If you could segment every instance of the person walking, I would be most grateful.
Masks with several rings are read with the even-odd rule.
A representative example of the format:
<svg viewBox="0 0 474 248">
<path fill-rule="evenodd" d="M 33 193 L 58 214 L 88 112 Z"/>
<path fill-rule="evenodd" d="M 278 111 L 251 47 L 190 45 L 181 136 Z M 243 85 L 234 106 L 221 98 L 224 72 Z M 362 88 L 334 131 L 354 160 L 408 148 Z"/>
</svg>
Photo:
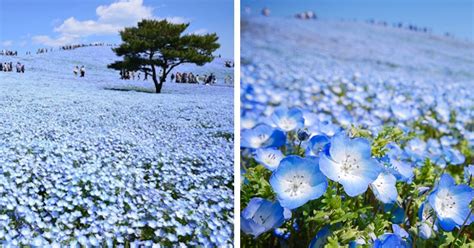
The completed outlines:
<svg viewBox="0 0 474 248">
<path fill-rule="evenodd" d="M 85 68 L 83 65 L 80 70 L 80 77 L 85 77 Z"/>
</svg>

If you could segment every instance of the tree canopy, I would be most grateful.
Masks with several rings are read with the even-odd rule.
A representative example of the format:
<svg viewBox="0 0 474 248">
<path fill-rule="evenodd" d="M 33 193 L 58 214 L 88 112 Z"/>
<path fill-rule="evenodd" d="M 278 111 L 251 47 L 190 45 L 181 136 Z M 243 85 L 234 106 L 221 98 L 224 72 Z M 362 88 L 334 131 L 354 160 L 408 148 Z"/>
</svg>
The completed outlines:
<svg viewBox="0 0 474 248">
<path fill-rule="evenodd" d="M 116 54 L 123 57 L 123 60 L 112 63 L 107 67 L 118 70 L 141 71 L 147 76 L 151 76 L 155 85 L 156 92 L 160 94 L 162 86 L 170 72 L 176 67 L 185 63 L 192 63 L 201 66 L 214 60 L 213 52 L 221 46 L 217 43 L 218 37 L 215 33 L 202 35 L 194 34 L 183 34 L 189 26 L 189 23 L 181 24 L 177 24 L 171 23 L 166 20 L 143 20 L 139 22 L 137 27 L 129 27 L 120 32 L 121 38 L 123 42 L 119 47 L 113 49 Z M 156 70 L 161 68 L 161 74 Z"/>
</svg>

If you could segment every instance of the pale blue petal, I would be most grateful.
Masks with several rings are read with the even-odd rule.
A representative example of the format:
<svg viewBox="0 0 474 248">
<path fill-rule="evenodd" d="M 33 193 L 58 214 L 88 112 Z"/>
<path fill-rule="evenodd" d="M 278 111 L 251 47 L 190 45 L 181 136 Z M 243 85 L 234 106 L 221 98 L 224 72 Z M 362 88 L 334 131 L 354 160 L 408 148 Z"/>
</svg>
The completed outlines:
<svg viewBox="0 0 474 248">
<path fill-rule="evenodd" d="M 346 151 L 349 153 L 353 153 L 360 154 L 362 158 L 370 158 L 371 156 L 371 146 L 370 142 L 366 139 L 362 138 L 357 138 L 350 140 L 348 147 L 347 145 L 346 147 Z"/>
<path fill-rule="evenodd" d="M 334 181 L 339 181 L 338 178 L 340 171 L 340 165 L 334 161 L 329 158 L 326 154 L 322 154 L 319 160 L 319 167 L 321 171 L 325 176 Z"/>
<path fill-rule="evenodd" d="M 455 182 L 453 178 L 449 174 L 445 173 L 440 178 L 438 185 L 439 188 L 449 187 L 455 185 Z"/>
<path fill-rule="evenodd" d="M 448 231 L 449 232 L 453 230 L 456 226 L 456 224 L 452 219 L 448 218 L 438 218 L 438 222 L 440 226 L 444 231 Z"/>
<path fill-rule="evenodd" d="M 368 181 L 363 178 L 357 177 L 356 179 L 352 180 L 342 180 L 340 183 L 343 185 L 345 193 L 351 197 L 355 197 L 356 196 L 364 193 L 367 189 L 370 182 L 371 181 Z"/>
</svg>

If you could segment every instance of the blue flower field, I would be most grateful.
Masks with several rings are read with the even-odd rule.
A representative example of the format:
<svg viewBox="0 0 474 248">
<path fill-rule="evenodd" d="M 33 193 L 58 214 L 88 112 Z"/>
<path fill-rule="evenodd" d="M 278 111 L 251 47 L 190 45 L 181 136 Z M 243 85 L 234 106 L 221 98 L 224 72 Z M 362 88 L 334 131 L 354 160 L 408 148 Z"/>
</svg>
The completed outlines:
<svg viewBox="0 0 474 248">
<path fill-rule="evenodd" d="M 474 43 L 456 38 L 355 21 L 312 21 L 270 17 L 242 17 L 241 80 L 241 242 L 244 247 L 472 247 L 474 243 L 473 185 L 474 165 Z"/>
<path fill-rule="evenodd" d="M 213 86 L 165 83 L 162 94 L 154 94 L 153 82 L 140 80 L 122 82 L 117 71 L 106 69 L 108 64 L 117 59 L 110 47 L 90 47 L 66 51 L 54 51 L 43 54 L 12 57 L 0 56 L 0 62 L 20 62 L 26 65 L 26 73 L 0 72 L 0 247 L 183 247 L 190 246 L 213 247 L 228 247 L 232 245 L 233 228 L 233 90 L 231 86 L 219 84 Z M 176 70 L 203 74 L 213 72 L 218 80 L 233 74 L 233 69 L 225 68 L 221 59 L 201 67 L 181 66 Z M 86 67 L 85 78 L 74 77 L 73 70 L 76 65 Z"/>
</svg>

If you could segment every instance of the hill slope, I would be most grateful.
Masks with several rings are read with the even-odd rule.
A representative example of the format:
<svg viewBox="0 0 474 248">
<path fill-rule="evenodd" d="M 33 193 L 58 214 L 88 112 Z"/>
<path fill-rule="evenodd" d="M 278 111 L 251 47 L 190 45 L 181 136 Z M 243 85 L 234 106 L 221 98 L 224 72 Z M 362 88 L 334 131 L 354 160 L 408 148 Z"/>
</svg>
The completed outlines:
<svg viewBox="0 0 474 248">
<path fill-rule="evenodd" d="M 136 240 L 141 244 L 186 242 L 190 245 L 222 245 L 232 238 L 233 181 L 233 91 L 232 87 L 175 84 L 170 82 L 165 83 L 162 94 L 109 90 L 105 88 L 125 88 L 138 86 L 153 90 L 152 82 L 120 81 L 117 72 L 106 69 L 106 65 L 116 59 L 109 48 L 92 47 L 37 55 L 15 57 L 0 57 L 0 61 L 20 61 L 26 65 L 26 74 L 0 72 L 0 210 L 0 233 L 5 220 L 7 233 L 24 226 L 30 235 L 11 234 L 9 239 L 12 244 L 29 244 L 34 241 L 45 243 L 69 243 L 78 240 L 85 245 L 115 239 L 119 242 Z M 213 71 L 219 75 L 230 72 L 217 62 L 200 68 L 185 66 L 177 70 Z M 84 65 L 87 69 L 86 78 L 74 77 L 72 71 L 75 65 Z M 23 224 L 25 216 L 33 220 L 27 225 Z M 17 213 L 21 205 L 23 214 Z"/>
<path fill-rule="evenodd" d="M 404 78 L 414 81 L 418 80 L 427 81 L 459 81 L 472 83 L 474 79 L 474 43 L 431 34 L 414 32 L 408 30 L 350 21 L 306 21 L 283 18 L 245 18 L 242 23 L 242 40 L 243 44 L 242 55 L 244 65 L 249 60 L 257 62 L 268 60 L 294 67 L 305 63 L 312 66 L 318 74 L 334 74 L 334 68 L 342 75 L 357 72 L 363 75 L 369 75 L 376 71 L 385 77 Z"/>
</svg>

